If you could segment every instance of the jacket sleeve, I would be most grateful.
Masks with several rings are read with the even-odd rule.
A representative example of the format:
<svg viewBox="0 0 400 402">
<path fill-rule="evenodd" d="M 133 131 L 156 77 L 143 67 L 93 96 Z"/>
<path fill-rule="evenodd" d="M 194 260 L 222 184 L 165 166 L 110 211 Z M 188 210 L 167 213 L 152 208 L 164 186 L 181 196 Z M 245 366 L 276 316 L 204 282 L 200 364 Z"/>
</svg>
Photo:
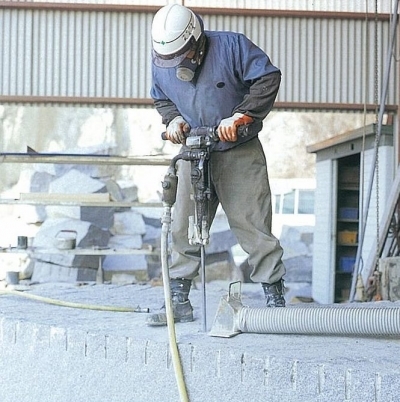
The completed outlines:
<svg viewBox="0 0 400 402">
<path fill-rule="evenodd" d="M 256 120 L 262 121 L 267 116 L 271 110 L 275 101 L 280 86 L 281 78 L 281 72 L 273 72 L 275 73 L 268 74 L 254 81 L 251 85 L 248 93 L 240 104 L 234 109 L 234 113 L 239 112 L 254 118 Z"/>
<path fill-rule="evenodd" d="M 162 118 L 162 123 L 168 126 L 169 123 L 176 117 L 180 115 L 180 114 L 176 106 L 172 101 L 168 100 L 155 100 L 154 103 L 156 109 L 161 116 Z"/>
</svg>

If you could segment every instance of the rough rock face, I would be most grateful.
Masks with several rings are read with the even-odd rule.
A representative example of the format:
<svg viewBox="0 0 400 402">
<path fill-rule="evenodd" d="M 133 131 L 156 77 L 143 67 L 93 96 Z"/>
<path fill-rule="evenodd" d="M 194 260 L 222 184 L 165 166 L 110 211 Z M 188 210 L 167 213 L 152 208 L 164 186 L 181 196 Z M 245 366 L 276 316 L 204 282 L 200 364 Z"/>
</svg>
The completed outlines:
<svg viewBox="0 0 400 402">
<path fill-rule="evenodd" d="M 143 242 L 142 238 L 146 231 L 143 216 L 138 212 L 131 210 L 114 214 L 114 225 L 111 229 L 112 233 L 108 246 L 112 249 L 139 249 L 143 247 Z M 147 260 L 145 254 L 135 254 L 125 255 L 107 255 L 104 260 L 103 264 L 104 274 L 104 279 L 113 281 L 135 283 L 135 282 L 148 280 L 147 265 Z M 124 274 L 123 278 L 120 274 Z"/>
<path fill-rule="evenodd" d="M 311 283 L 312 279 L 312 266 L 313 244 L 313 236 L 314 228 L 310 226 L 300 226 L 296 227 L 284 226 L 282 232 L 280 239 L 281 244 L 284 250 L 283 260 L 287 269 L 286 278 L 286 282 L 304 282 Z"/>
<path fill-rule="evenodd" d="M 24 216 L 27 222 L 33 222 L 37 228 L 33 244 L 35 251 L 31 259 L 20 259 L 21 277 L 30 278 L 36 282 L 63 281 L 95 281 L 101 265 L 104 280 L 116 283 L 134 283 L 161 278 L 161 268 L 160 249 L 162 208 L 119 208 L 51 205 L 51 206 L 28 207 Z M 94 177 L 80 170 L 80 166 L 70 166 L 61 170 L 59 175 L 50 169 L 22 175 L 19 189 L 23 192 L 46 192 L 52 194 L 99 194 L 108 193 L 111 200 L 124 201 L 137 201 L 137 187 L 130 181 L 124 181 L 122 187 L 110 177 L 98 178 L 95 170 L 90 171 Z M 245 261 L 240 267 L 235 261 L 232 249 L 238 243 L 230 229 L 225 215 L 221 209 L 217 214 L 210 230 L 210 241 L 206 248 L 206 281 L 221 280 L 242 281 L 249 282 L 250 269 Z M 284 249 L 284 260 L 287 270 L 286 281 L 311 283 L 312 251 L 312 227 L 284 227 L 281 237 L 281 242 Z M 117 251 L 110 255 L 77 255 L 72 252 L 57 251 L 56 244 L 59 233 L 67 230 L 76 234 L 76 247 L 80 249 L 106 248 Z M 117 254 L 120 249 L 139 249 L 143 247 L 150 248 L 156 253 L 152 255 L 136 254 Z M 43 249 L 53 249 L 46 253 Z"/>
<path fill-rule="evenodd" d="M 161 236 L 161 218 L 164 208 L 94 207 L 74 205 L 72 201 L 71 205 L 58 205 L 42 206 L 34 212 L 35 218 L 30 219 L 38 228 L 35 234 L 31 254 L 32 260 L 23 263 L 31 269 L 25 269 L 25 276 L 35 282 L 59 282 L 92 281 L 97 280 L 100 266 L 103 279 L 115 283 L 132 283 L 161 278 L 160 240 Z M 45 171 L 24 175 L 24 193 L 44 192 L 54 196 L 69 194 L 73 196 L 79 194 L 82 199 L 89 194 L 107 194 L 111 200 L 122 201 L 137 201 L 137 188 L 132 182 L 124 181 L 121 186 L 110 177 L 97 178 L 95 169 L 89 174 L 78 165 L 59 170 L 58 174 L 50 168 Z M 210 243 L 206 248 L 207 281 L 222 279 L 241 280 L 242 276 L 234 261 L 231 249 L 237 242 L 229 228 L 224 214 L 218 213 L 210 231 Z M 59 250 L 60 237 L 67 235 L 74 237 L 74 250 Z M 144 247 L 155 252 L 151 255 L 136 253 L 126 253 L 126 249 L 139 249 Z M 91 255 L 90 251 L 97 249 L 110 249 L 109 255 Z M 87 255 L 82 255 L 83 248 Z"/>
<path fill-rule="evenodd" d="M 160 134 L 165 128 L 157 111 L 153 108 L 110 108 L 47 106 L 30 106 L 0 105 L 0 134 L 3 152 L 26 152 L 27 145 L 40 152 L 68 152 L 142 156 L 160 154 L 173 157 L 179 150 L 179 146 L 160 140 Z M 271 178 L 313 178 L 315 173 L 315 156 L 306 152 L 306 145 L 318 142 L 341 133 L 364 126 L 364 114 L 272 111 L 265 120 L 263 129 L 259 135 L 265 151 Z M 157 179 L 157 175 L 162 176 L 164 168 L 146 167 L 112 168 L 117 180 L 133 179 L 142 195 L 149 199 L 154 198 L 161 179 Z M 17 181 L 20 173 L 15 165 L 3 164 L 0 179 L 0 188 L 9 188 Z M 54 175 L 60 176 L 70 167 L 63 165 L 51 166 Z M 100 171 L 97 178 L 110 173 L 110 167 L 96 169 Z M 93 167 L 81 166 L 82 171 L 91 175 Z M 367 124 L 375 122 L 375 115 L 367 115 Z M 50 165 L 42 166 L 42 170 L 48 170 Z M 146 172 L 143 177 L 139 177 L 142 172 Z M 153 175 L 149 182 L 149 174 Z"/>
<path fill-rule="evenodd" d="M 107 184 L 82 172 L 74 168 L 68 171 L 63 175 L 54 179 L 48 186 L 48 192 L 51 194 L 86 194 L 107 193 Z M 114 211 L 113 208 L 92 207 L 80 206 L 69 206 L 65 207 L 57 206 L 46 206 L 46 212 L 47 218 L 53 218 L 66 217 L 94 223 L 98 227 L 108 229 L 112 227 Z"/>
<path fill-rule="evenodd" d="M 170 158 L 179 153 L 179 146 L 160 140 L 160 134 L 165 128 L 158 113 L 153 108 L 106 108 L 49 106 L 28 106 L 0 105 L 0 134 L 3 152 L 26 152 L 27 145 L 39 152 L 80 153 L 103 155 L 141 156 L 160 154 Z M 106 191 L 113 194 L 113 199 L 120 200 L 123 193 L 124 200 L 157 201 L 165 168 L 144 166 L 121 167 L 50 164 L 33 164 L 21 166 L 14 164 L 2 164 L 0 183 L 4 196 L 11 192 L 49 192 L 50 185 L 56 180 L 64 181 L 63 192 L 69 186 L 78 186 L 82 183 L 100 180 L 98 191 Z M 359 127 L 363 125 L 364 115 L 332 113 L 293 113 L 273 111 L 266 119 L 260 138 L 266 153 L 271 178 L 313 177 L 315 168 L 314 155 L 307 154 L 305 146 Z M 2 206 L 2 218 L 13 217 L 15 224 L 11 224 L 6 233 L 0 234 L 1 246 L 14 244 L 17 234 L 35 235 L 40 224 L 48 219 L 63 219 L 82 220 L 110 232 L 110 241 L 121 234 L 113 231 L 116 211 L 101 209 L 69 208 L 69 212 L 58 206 L 27 206 L 12 208 Z M 158 219 L 147 213 L 143 214 L 145 233 L 137 233 L 144 243 L 159 247 L 159 227 L 148 219 Z M 288 257 L 286 263 L 290 271 L 300 273 L 298 266 L 307 267 L 311 256 L 303 253 L 296 257 Z M 149 278 L 159 277 L 160 261 L 156 256 L 146 256 Z M 73 168 L 83 175 L 82 181 L 73 179 L 68 174 Z M 10 263 L 2 257 L 3 267 L 9 267 Z M 374 122 L 374 116 L 370 115 L 366 124 Z M 126 265 L 119 258 L 115 258 L 115 263 Z M 211 240 L 210 244 L 213 248 L 218 241 Z M 33 265 L 28 261 L 24 261 L 24 267 Z M 107 257 L 107 270 L 110 262 Z M 144 265 L 140 258 L 140 266 Z M 210 259 L 215 260 L 214 254 Z"/>
<path fill-rule="evenodd" d="M 42 224 L 33 241 L 33 246 L 36 248 L 63 250 L 62 238 L 75 239 L 75 247 L 82 248 L 105 247 L 108 243 L 111 235 L 109 231 L 101 229 L 97 226 L 85 221 L 73 219 L 48 219 Z M 62 265 L 83 265 L 78 263 L 83 257 L 88 267 L 97 268 L 98 263 L 90 264 L 90 258 L 85 258 L 88 256 L 79 256 L 59 254 L 49 254 L 46 258 L 42 255 L 40 260 L 44 260 Z"/>
<path fill-rule="evenodd" d="M 142 248 L 142 237 L 145 232 L 145 226 L 141 214 L 128 208 L 97 207 L 83 206 L 65 206 L 53 205 L 45 208 L 46 213 L 44 221 L 35 237 L 34 244 L 36 251 L 32 280 L 39 282 L 59 279 L 57 281 L 95 280 L 100 265 L 105 273 L 105 279 L 112 279 L 113 274 L 147 269 L 145 256 L 139 255 L 90 255 L 90 249 L 109 248 L 114 250 L 132 248 Z M 58 194 L 92 194 L 110 192 L 110 198 L 120 201 L 134 198 L 133 186 L 125 184 L 128 191 L 127 197 L 116 182 L 109 180 L 102 180 L 91 177 L 74 168 L 67 171 L 60 177 L 56 177 L 48 186 L 49 193 Z M 88 250 L 88 255 L 75 255 L 73 251 L 64 251 L 54 252 L 58 241 L 57 236 L 66 231 L 76 233 L 76 248 Z M 50 253 L 43 253 L 39 251 L 49 247 L 53 249 Z"/>
<path fill-rule="evenodd" d="M 61 235 L 67 230 L 75 238 L 76 246 L 80 248 L 102 247 L 107 246 L 110 237 L 110 233 L 88 222 L 74 219 L 48 219 L 43 224 L 34 239 L 33 245 L 35 249 L 35 263 L 32 276 L 32 281 L 37 282 L 59 281 L 82 280 L 94 280 L 99 266 L 99 257 L 91 255 L 79 255 L 69 254 L 67 250 L 58 250 L 59 245 L 62 244 Z M 49 250 L 48 254 L 45 250 Z"/>
<path fill-rule="evenodd" d="M 309 226 L 298 226 L 296 227 L 284 226 L 280 238 L 280 242 L 284 252 L 282 260 L 286 268 L 285 282 L 290 283 L 304 283 L 311 284 L 312 280 L 312 265 L 313 227 Z M 246 258 L 240 265 L 240 269 L 243 273 L 245 283 L 246 282 L 251 282 L 250 277 L 251 269 Z"/>
</svg>

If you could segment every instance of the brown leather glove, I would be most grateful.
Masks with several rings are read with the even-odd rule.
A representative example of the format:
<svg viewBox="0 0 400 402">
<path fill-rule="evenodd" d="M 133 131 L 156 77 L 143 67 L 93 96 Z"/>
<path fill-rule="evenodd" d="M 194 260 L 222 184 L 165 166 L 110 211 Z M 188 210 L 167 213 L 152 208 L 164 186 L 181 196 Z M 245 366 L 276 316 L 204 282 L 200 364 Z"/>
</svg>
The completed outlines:
<svg viewBox="0 0 400 402">
<path fill-rule="evenodd" d="M 235 113 L 234 115 L 228 118 L 221 120 L 221 121 L 218 127 L 218 134 L 221 141 L 233 142 L 237 141 L 237 129 L 239 126 L 249 124 L 253 122 L 253 118 L 241 113 Z"/>
</svg>

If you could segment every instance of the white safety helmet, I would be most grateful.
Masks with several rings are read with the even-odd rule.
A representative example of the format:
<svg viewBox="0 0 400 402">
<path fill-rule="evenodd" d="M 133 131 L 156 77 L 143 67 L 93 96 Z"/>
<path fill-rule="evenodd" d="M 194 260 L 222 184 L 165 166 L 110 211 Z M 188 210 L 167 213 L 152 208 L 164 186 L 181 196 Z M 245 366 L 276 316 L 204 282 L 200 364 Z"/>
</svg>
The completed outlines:
<svg viewBox="0 0 400 402">
<path fill-rule="evenodd" d="M 174 67 L 178 65 L 184 60 L 186 56 L 193 48 L 203 33 L 203 26 L 199 18 L 190 10 L 186 7 L 178 4 L 171 4 L 161 8 L 155 15 L 153 20 L 152 27 L 153 60 L 155 64 L 161 67 Z"/>
</svg>

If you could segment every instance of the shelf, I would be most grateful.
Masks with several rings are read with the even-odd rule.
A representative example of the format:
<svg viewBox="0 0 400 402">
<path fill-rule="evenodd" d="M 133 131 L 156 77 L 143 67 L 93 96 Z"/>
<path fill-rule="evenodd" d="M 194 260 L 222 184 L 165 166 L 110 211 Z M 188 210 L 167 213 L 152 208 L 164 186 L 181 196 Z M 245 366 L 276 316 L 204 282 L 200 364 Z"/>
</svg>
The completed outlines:
<svg viewBox="0 0 400 402">
<path fill-rule="evenodd" d="M 354 186 L 350 185 L 339 185 L 338 188 L 339 191 L 344 191 L 359 192 L 359 187 Z"/>
<path fill-rule="evenodd" d="M 338 159 L 337 202 L 336 230 L 335 257 L 336 261 L 334 271 L 336 276 L 335 283 L 335 302 L 340 302 L 346 300 L 349 295 L 353 273 L 358 242 L 359 210 L 360 174 L 360 153 Z"/>
</svg>

